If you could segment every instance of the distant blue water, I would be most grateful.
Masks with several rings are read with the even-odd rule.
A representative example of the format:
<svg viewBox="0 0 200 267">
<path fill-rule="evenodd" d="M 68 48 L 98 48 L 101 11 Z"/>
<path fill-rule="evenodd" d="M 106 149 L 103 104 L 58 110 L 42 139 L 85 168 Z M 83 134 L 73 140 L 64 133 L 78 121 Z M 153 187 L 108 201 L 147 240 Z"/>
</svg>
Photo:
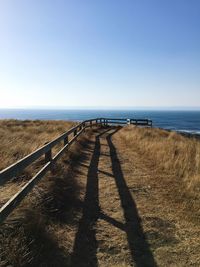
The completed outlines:
<svg viewBox="0 0 200 267">
<path fill-rule="evenodd" d="M 33 120 L 37 119 L 42 120 L 68 120 L 79 121 L 87 119 L 100 117 L 117 118 L 145 118 L 153 120 L 153 126 L 178 131 L 196 133 L 200 134 L 200 111 L 148 111 L 136 110 L 138 111 L 130 110 L 82 110 L 37 110 L 25 109 L 27 110 L 19 109 L 0 109 L 0 119 L 15 119 L 26 120 L 24 119 Z"/>
</svg>

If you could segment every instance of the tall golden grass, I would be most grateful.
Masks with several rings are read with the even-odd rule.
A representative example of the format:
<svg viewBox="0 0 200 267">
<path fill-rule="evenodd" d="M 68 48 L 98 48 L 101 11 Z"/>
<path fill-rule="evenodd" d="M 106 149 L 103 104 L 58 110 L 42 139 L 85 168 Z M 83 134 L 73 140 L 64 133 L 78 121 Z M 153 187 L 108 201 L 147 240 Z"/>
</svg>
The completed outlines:
<svg viewBox="0 0 200 267">
<path fill-rule="evenodd" d="M 27 121 L 13 120 L 0 120 L 0 170 L 5 168 L 32 152 L 46 143 L 52 140 L 73 126 L 74 124 L 73 122 L 59 121 L 38 121 L 40 120 L 33 121 L 25 120 Z M 15 193 L 19 190 L 19 188 L 27 182 L 27 180 L 34 176 L 35 173 L 40 170 L 44 163 L 44 157 L 42 157 L 39 159 L 30 166 L 29 166 L 21 173 L 16 177 L 14 177 L 4 186 L 0 188 L 0 207 Z M 53 155 L 57 152 L 59 148 L 62 144 L 58 144 L 53 150 Z"/>
<path fill-rule="evenodd" d="M 134 127 L 130 126 L 121 131 L 121 136 L 126 144 L 130 147 L 137 147 L 138 152 L 142 154 L 144 158 L 150 159 L 155 168 L 158 173 L 163 173 L 169 174 L 173 176 L 172 185 L 178 183 L 180 187 L 180 191 L 179 194 L 185 194 L 189 196 L 195 200 L 200 198 L 200 140 L 196 137 L 189 136 L 184 136 L 178 133 L 155 128 L 150 129 L 148 128 L 142 128 Z"/>
<path fill-rule="evenodd" d="M 65 237 L 69 244 L 73 233 L 72 226 L 74 223 L 75 214 L 79 212 L 79 192 L 81 187 L 76 178 L 78 172 L 77 168 L 80 157 L 84 157 L 83 153 L 84 147 L 88 140 L 85 134 L 79 137 L 77 142 L 73 144 L 68 152 L 56 163 L 54 173 L 47 173 L 33 190 L 22 202 L 19 207 L 15 209 L 11 215 L 1 227 L 0 232 L 0 266 L 66 266 L 68 259 L 68 254 L 62 255 L 58 238 L 61 244 L 62 242 L 60 235 L 64 227 L 69 228 Z M 21 158 L 52 139 L 71 128 L 74 123 L 61 121 L 18 121 L 11 120 L 9 121 L 0 121 L 1 129 L 1 169 Z M 18 180 L 18 178 L 10 181 L 2 187 L 0 192 L 1 198 L 6 200 L 17 192 L 17 191 L 25 181 Z M 30 169 L 29 173 L 32 177 L 34 169 Z M 89 137 L 90 131 L 87 131 Z"/>
<path fill-rule="evenodd" d="M 13 163 L 27 155 L 46 143 L 52 140 L 73 126 L 74 124 L 73 122 L 59 121 L 42 121 L 38 120 L 34 121 L 24 120 L 26 121 L 14 120 L 0 120 L 0 170 L 3 169 Z"/>
</svg>

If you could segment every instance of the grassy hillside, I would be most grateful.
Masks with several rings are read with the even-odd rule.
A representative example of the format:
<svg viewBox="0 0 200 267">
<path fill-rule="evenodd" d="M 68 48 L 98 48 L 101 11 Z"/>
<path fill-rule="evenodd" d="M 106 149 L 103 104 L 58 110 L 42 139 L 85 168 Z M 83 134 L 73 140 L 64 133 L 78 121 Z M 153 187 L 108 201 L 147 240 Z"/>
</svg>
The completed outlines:
<svg viewBox="0 0 200 267">
<path fill-rule="evenodd" d="M 60 266 L 98 266 L 135 266 L 145 266 L 143 262 L 149 262 L 149 266 L 198 266 L 200 262 L 200 239 L 199 235 L 200 209 L 200 141 L 196 139 L 185 137 L 175 133 L 157 129 L 150 129 L 128 126 L 123 128 L 88 129 L 85 134 L 80 136 L 77 141 L 61 158 L 56 164 L 54 173 L 49 172 L 11 215 L 2 226 L 0 232 L 0 266 Z M 0 121 L 0 137 L 1 169 L 24 156 L 40 146 L 56 137 L 72 126 L 72 122 L 52 121 Z M 10 181 L 3 186 L 0 191 L 2 203 L 15 193 L 41 166 L 43 158 L 21 176 Z"/>
<path fill-rule="evenodd" d="M 155 171 L 157 179 L 157 182 L 167 187 L 167 189 L 174 193 L 173 197 L 185 202 L 189 208 L 193 208 L 193 211 L 197 212 L 200 217 L 200 146 L 200 140 L 194 137 L 187 137 L 180 134 L 159 129 L 138 128 L 126 127 L 121 133 L 121 137 L 126 144 L 128 146 L 137 148 L 138 153 L 143 157 L 144 161 L 148 160 Z M 168 176 L 166 180 L 162 180 L 162 174 L 167 174 Z"/>
<path fill-rule="evenodd" d="M 25 120 L 27 121 L 13 120 L 0 120 L 0 159 L 1 157 L 0 166 L 0 170 L 6 167 L 32 152 L 41 146 L 48 142 L 52 140 L 73 126 L 74 124 L 73 122 L 59 121 L 42 121 L 38 120 L 34 121 Z"/>
<path fill-rule="evenodd" d="M 75 124 L 74 122 L 58 121 L 42 121 L 38 120 L 32 121 L 27 120 L 23 121 L 17 120 L 0 120 L 0 159 L 1 157 L 0 166 L 0 170 L 5 168 L 42 146 L 46 143 L 52 140 L 68 130 Z M 3 187 L 0 188 L 0 207 L 21 187 L 38 171 L 39 171 L 44 163 L 44 157 L 41 157 L 30 166 L 25 169 L 18 177 L 13 177 L 13 179 Z M 60 145 L 58 144 L 52 151 L 54 155 L 59 149 Z"/>
<path fill-rule="evenodd" d="M 57 238 L 62 245 L 60 233 L 63 227 L 58 227 L 57 223 L 62 224 L 66 221 L 70 225 L 75 213 L 73 210 L 77 204 L 79 197 L 80 185 L 76 180 L 77 165 L 82 154 L 83 146 L 87 143 L 87 139 L 86 135 L 82 135 L 76 143 L 72 145 L 69 152 L 65 153 L 61 159 L 56 164 L 54 173 L 49 172 L 34 188 L 32 192 L 24 199 L 20 205 L 11 215 L 2 226 L 0 230 L 0 266 L 65 266 L 66 260 L 64 263 L 57 246 Z M 33 151 L 45 143 L 50 141 L 69 129 L 75 124 L 71 122 L 59 121 L 20 121 L 8 120 L 0 122 L 0 128 L 1 134 L 0 141 L 1 147 L 0 151 L 1 155 L 1 168 L 5 167 Z M 41 168 L 44 158 L 33 164 L 33 167 L 27 169 L 23 174 L 9 181 L 1 187 L 0 192 L 1 206 L 23 186 L 34 173 Z M 70 236 L 72 231 L 68 231 Z"/>
</svg>

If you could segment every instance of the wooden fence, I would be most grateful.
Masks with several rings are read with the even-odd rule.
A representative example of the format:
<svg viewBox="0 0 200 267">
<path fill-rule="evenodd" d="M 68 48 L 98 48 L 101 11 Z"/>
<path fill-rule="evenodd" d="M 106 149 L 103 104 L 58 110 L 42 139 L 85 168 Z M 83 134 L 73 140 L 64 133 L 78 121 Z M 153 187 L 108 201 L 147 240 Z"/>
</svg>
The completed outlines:
<svg viewBox="0 0 200 267">
<path fill-rule="evenodd" d="M 85 129 L 89 127 L 96 126 L 108 126 L 114 124 L 119 124 L 117 125 L 126 124 L 132 124 L 142 126 L 152 127 L 152 120 L 119 119 L 105 118 L 98 118 L 96 119 L 86 120 L 82 122 L 76 126 L 72 128 L 57 138 L 38 149 L 0 172 L 0 186 L 1 186 L 10 179 L 20 174 L 25 168 L 29 166 L 38 159 L 43 156 L 45 156 L 45 164 L 37 174 L 32 178 L 6 203 L 1 207 L 0 212 L 0 223 L 2 223 L 7 217 L 20 203 L 23 199 L 32 189 L 39 180 L 51 169 L 53 165 L 60 157 L 70 146 Z M 63 142 L 63 146 L 61 150 L 54 156 L 52 156 L 52 149 L 61 142 Z"/>
</svg>

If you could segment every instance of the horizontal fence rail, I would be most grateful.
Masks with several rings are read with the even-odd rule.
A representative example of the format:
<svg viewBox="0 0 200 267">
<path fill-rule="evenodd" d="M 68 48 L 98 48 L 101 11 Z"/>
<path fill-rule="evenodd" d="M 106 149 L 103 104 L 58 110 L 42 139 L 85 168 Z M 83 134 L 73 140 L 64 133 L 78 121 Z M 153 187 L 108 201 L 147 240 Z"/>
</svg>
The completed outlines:
<svg viewBox="0 0 200 267">
<path fill-rule="evenodd" d="M 85 129 L 94 126 L 108 126 L 111 124 L 119 124 L 117 125 L 126 124 L 130 124 L 143 126 L 152 127 L 152 121 L 145 119 L 127 119 L 99 118 L 95 118 L 97 119 L 86 120 L 80 123 L 52 141 L 48 143 L 43 146 L 20 160 L 6 168 L 0 171 L 0 186 L 12 178 L 20 174 L 25 168 L 29 166 L 38 159 L 43 156 L 45 156 L 45 164 L 37 174 L 32 178 L 6 203 L 0 208 L 0 223 L 2 223 L 7 217 L 20 203 L 24 198 L 47 172 L 52 169 L 53 165 L 70 146 Z M 62 148 L 53 158 L 52 156 L 52 150 L 55 146 L 61 142 L 62 141 L 64 146 Z"/>
<path fill-rule="evenodd" d="M 103 118 L 104 121 L 105 119 L 106 124 L 130 124 L 139 126 L 143 126 L 152 127 L 152 120 L 146 119 L 131 119 L 109 118 Z"/>
</svg>

